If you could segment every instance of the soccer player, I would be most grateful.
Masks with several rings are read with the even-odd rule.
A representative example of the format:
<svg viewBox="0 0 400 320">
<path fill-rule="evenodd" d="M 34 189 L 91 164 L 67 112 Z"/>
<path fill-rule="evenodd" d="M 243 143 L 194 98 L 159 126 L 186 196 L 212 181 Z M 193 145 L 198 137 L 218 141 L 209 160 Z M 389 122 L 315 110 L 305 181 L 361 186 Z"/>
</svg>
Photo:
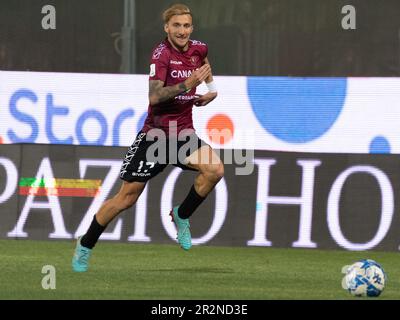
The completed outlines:
<svg viewBox="0 0 400 320">
<path fill-rule="evenodd" d="M 93 248 L 108 224 L 121 212 L 133 206 L 146 186 L 146 182 L 162 171 L 169 163 L 186 170 L 194 170 L 198 172 L 193 185 L 183 202 L 171 210 L 170 215 L 178 230 L 177 241 L 185 251 L 191 248 L 191 239 L 189 218 L 209 194 L 224 175 L 224 167 L 220 159 L 210 146 L 198 138 L 193 127 L 192 114 L 193 105 L 205 106 L 217 97 L 217 91 L 214 83 L 210 64 L 207 58 L 208 48 L 206 44 L 190 39 L 193 28 L 191 11 L 186 5 L 176 4 L 167 9 L 163 14 L 164 27 L 167 37 L 153 50 L 150 67 L 148 115 L 144 125 L 126 155 L 119 175 L 123 181 L 120 191 L 111 199 L 107 200 L 96 214 L 86 234 L 78 238 L 72 262 L 72 269 L 77 272 L 87 272 L 89 259 Z M 154 161 L 151 157 L 155 153 L 150 152 L 155 144 L 164 141 L 166 146 L 164 150 L 166 161 Z M 205 81 L 210 92 L 203 95 L 196 95 L 196 87 Z"/>
</svg>

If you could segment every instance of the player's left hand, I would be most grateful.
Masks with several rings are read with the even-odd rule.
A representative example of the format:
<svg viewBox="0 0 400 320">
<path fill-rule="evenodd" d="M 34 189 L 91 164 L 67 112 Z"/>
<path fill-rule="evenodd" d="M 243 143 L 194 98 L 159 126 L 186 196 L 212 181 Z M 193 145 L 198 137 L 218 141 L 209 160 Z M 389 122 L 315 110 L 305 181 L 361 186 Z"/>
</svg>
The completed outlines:
<svg viewBox="0 0 400 320">
<path fill-rule="evenodd" d="M 200 107 L 200 106 L 204 106 L 208 104 L 212 101 L 217 97 L 217 93 L 215 92 L 209 92 L 203 95 L 197 95 L 197 97 L 194 101 L 194 105 Z"/>
</svg>

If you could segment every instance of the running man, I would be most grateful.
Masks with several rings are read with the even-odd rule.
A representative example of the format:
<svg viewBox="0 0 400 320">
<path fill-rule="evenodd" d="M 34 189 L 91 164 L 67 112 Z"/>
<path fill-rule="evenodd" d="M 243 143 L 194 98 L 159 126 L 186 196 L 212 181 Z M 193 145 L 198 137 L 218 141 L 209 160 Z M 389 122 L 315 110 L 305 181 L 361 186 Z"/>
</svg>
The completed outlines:
<svg viewBox="0 0 400 320">
<path fill-rule="evenodd" d="M 93 248 L 106 227 L 116 216 L 136 203 L 148 181 L 162 171 L 169 163 L 186 170 L 194 170 L 198 172 L 193 185 L 183 202 L 171 210 L 170 215 L 178 230 L 177 241 L 184 250 L 189 250 L 192 244 L 190 231 L 189 218 L 209 194 L 224 175 L 224 167 L 220 159 L 210 146 L 198 138 L 193 127 L 192 114 L 193 105 L 200 106 L 205 106 L 217 97 L 217 91 L 213 79 L 211 68 L 207 58 L 208 48 L 206 44 L 190 39 L 193 28 L 191 10 L 185 5 L 177 4 L 172 6 L 163 13 L 164 28 L 168 37 L 153 50 L 150 67 L 148 115 L 144 125 L 126 155 L 121 170 L 120 176 L 123 181 L 120 191 L 112 198 L 105 202 L 95 216 L 86 234 L 78 238 L 72 262 L 72 269 L 77 272 L 84 272 L 88 270 L 88 264 Z M 155 143 L 163 141 L 159 132 L 164 133 L 166 145 L 166 162 L 156 161 L 149 158 L 150 152 Z M 210 92 L 203 95 L 196 95 L 196 89 L 204 80 Z"/>
</svg>

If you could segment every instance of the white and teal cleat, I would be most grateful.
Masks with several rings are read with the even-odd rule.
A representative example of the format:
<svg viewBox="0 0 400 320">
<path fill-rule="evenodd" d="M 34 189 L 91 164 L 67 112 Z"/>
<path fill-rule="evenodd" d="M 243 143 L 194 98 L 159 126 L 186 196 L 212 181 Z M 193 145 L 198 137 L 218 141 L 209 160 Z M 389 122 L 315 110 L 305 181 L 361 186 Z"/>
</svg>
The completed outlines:
<svg viewBox="0 0 400 320">
<path fill-rule="evenodd" d="M 175 207 L 171 210 L 170 215 L 178 230 L 177 238 L 178 242 L 182 248 L 186 251 L 190 249 L 192 245 L 191 241 L 191 237 L 189 219 L 183 219 L 179 217 L 178 212 L 178 208 L 180 207 Z"/>
<path fill-rule="evenodd" d="M 78 272 L 85 272 L 88 270 L 89 264 L 89 259 L 91 255 L 92 249 L 87 248 L 82 246 L 80 243 L 81 237 L 77 238 L 77 242 L 73 258 L 72 259 L 72 267 L 73 271 Z"/>
</svg>

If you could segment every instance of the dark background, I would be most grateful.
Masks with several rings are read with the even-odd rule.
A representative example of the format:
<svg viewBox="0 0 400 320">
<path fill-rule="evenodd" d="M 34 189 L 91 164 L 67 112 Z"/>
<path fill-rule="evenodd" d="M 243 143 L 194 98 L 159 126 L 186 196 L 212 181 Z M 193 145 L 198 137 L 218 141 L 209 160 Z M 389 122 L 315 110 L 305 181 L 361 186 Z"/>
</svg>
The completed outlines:
<svg viewBox="0 0 400 320">
<path fill-rule="evenodd" d="M 400 76 L 400 1 L 395 0 L 187 0 L 183 2 L 191 7 L 194 14 L 195 33 L 191 37 L 209 43 L 209 57 L 216 75 L 322 76 Z M 0 70 L 115 73 L 148 73 L 148 61 L 151 50 L 164 37 L 161 13 L 174 1 L 160 0 L 0 0 Z M 41 8 L 48 4 L 55 6 L 57 14 L 57 30 L 43 30 L 41 26 L 42 15 Z M 133 40 L 130 55 L 134 61 L 128 67 L 122 62 L 121 51 L 125 43 L 121 39 L 121 32 L 129 19 L 130 36 Z M 356 8 L 357 30 L 342 30 L 341 23 L 343 16 L 341 10 L 344 5 L 352 5 Z M 135 10 L 128 20 L 124 12 L 127 2 L 134 3 Z"/>
<path fill-rule="evenodd" d="M 324 154 L 256 151 L 255 158 L 277 160 L 270 172 L 270 196 L 300 197 L 301 193 L 302 169 L 297 163 L 298 160 L 321 160 L 321 165 L 315 168 L 315 173 L 311 240 L 316 243 L 318 249 L 342 249 L 331 236 L 327 222 L 327 203 L 333 184 L 341 173 L 352 166 L 365 165 L 373 166 L 383 171 L 388 177 L 393 188 L 394 200 L 394 211 L 389 230 L 385 237 L 373 250 L 397 251 L 400 243 L 400 233 L 399 196 L 400 184 L 399 157 L 394 155 Z M 62 146 L 56 145 L 26 144 L 22 145 L 0 145 L 0 154 L 14 162 L 20 175 L 19 180 L 23 177 L 35 177 L 44 156 L 49 158 L 55 178 L 79 179 L 79 159 L 115 160 L 119 161 L 126 152 L 126 148 L 113 147 Z M 370 175 L 358 173 L 349 177 L 344 184 L 341 195 L 339 209 L 339 217 L 341 232 L 351 243 L 367 243 L 374 237 L 380 224 L 381 212 L 381 191 L 375 178 Z M 236 165 L 225 165 L 225 178 L 228 194 L 228 205 L 226 218 L 222 227 L 215 237 L 209 241 L 206 245 L 231 246 L 247 246 L 247 242 L 254 237 L 258 179 L 258 166 L 249 176 L 239 176 L 235 174 Z M 300 207 L 296 205 L 276 205 L 268 205 L 267 239 L 272 242 L 272 247 L 290 248 L 299 236 Z M 146 235 L 150 237 L 152 243 L 173 243 L 165 231 L 161 221 L 161 216 L 169 212 L 161 212 L 160 202 L 166 180 L 174 167 L 169 167 L 148 183 Z M 94 198 L 59 197 L 61 209 L 67 232 L 74 235 Z M 49 234 L 55 230 L 49 209 L 31 209 L 23 230 L 28 233 L 28 239 L 49 240 Z M 0 239 L 8 238 L 7 233 L 13 229 L 27 200 L 27 196 L 18 195 L 19 188 L 7 202 L 0 204 Z M 201 237 L 209 230 L 214 218 L 215 192 L 212 192 L 191 219 L 191 230 L 193 238 Z M 192 172 L 185 172 L 179 176 L 173 194 L 173 204 L 180 203 L 192 185 L 196 174 Z M 135 206 L 119 215 L 123 222 L 122 233 L 120 241 L 125 242 L 133 233 L 136 214 Z M 85 175 L 85 179 L 104 179 L 108 172 L 108 168 L 98 168 L 90 167 Z M 5 189 L 5 169 L 0 165 L 0 193 Z M 108 197 L 116 193 L 121 186 L 118 177 Z M 114 230 L 117 218 L 107 227 L 106 232 Z M 35 202 L 48 202 L 48 197 L 35 197 Z"/>
</svg>

